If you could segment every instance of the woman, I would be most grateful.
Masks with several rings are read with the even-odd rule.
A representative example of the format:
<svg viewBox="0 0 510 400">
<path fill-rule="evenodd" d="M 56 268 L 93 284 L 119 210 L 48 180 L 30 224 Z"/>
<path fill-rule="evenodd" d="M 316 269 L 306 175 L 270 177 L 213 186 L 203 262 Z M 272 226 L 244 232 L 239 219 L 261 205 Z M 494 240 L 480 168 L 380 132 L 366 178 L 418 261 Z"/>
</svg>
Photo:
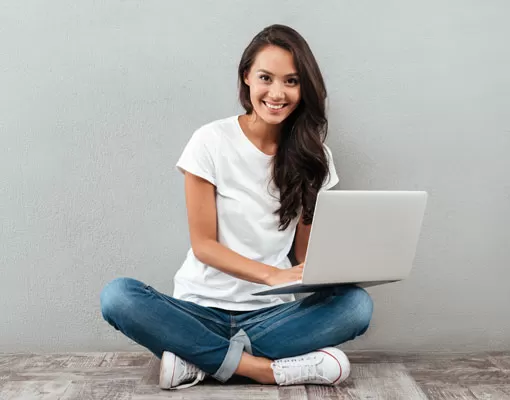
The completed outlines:
<svg viewBox="0 0 510 400">
<path fill-rule="evenodd" d="M 114 327 L 161 358 L 160 387 L 170 389 L 193 386 L 209 375 L 223 383 L 235 374 L 248 377 L 260 383 L 285 385 L 309 383 L 335 385 L 345 380 L 350 372 L 349 360 L 336 346 L 363 334 L 368 329 L 373 307 L 371 299 L 365 290 L 351 285 L 321 291 L 296 302 L 293 295 L 251 296 L 259 288 L 301 279 L 317 193 L 335 186 L 338 180 L 330 150 L 324 143 L 327 131 L 327 120 L 325 112 L 326 89 L 317 63 L 306 41 L 294 29 L 280 25 L 271 25 L 255 36 L 242 55 L 238 71 L 240 101 L 247 113 L 211 122 L 195 131 L 176 165 L 185 174 L 185 190 L 191 246 L 184 263 L 175 276 L 174 296 L 168 296 L 141 282 L 130 278 L 118 278 L 107 285 L 100 296 L 103 316 Z M 292 266 L 287 256 L 293 244 L 298 265 Z"/>
</svg>

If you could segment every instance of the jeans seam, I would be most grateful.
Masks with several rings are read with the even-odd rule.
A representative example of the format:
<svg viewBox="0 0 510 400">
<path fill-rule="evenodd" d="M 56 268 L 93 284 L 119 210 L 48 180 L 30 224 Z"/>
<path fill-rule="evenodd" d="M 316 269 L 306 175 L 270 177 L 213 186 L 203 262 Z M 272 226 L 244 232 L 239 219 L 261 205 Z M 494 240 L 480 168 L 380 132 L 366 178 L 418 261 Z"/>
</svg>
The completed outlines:
<svg viewBox="0 0 510 400">
<path fill-rule="evenodd" d="M 276 328 L 289 321 L 307 314 L 331 302 L 334 298 L 334 296 L 328 296 L 312 306 L 305 309 L 297 312 L 288 316 L 287 318 L 279 320 L 269 326 L 260 332 L 254 335 L 251 339 L 252 344 L 258 339 Z"/>
<path fill-rule="evenodd" d="M 235 323 L 235 319 L 233 315 L 231 314 L 229 314 L 230 322 L 230 336 L 232 337 L 234 334 L 236 324 Z"/>
<path fill-rule="evenodd" d="M 201 318 L 207 319 L 208 320 L 217 324 L 228 325 L 223 321 L 215 319 L 213 319 L 194 310 L 187 309 L 177 302 L 173 302 L 171 298 L 167 298 L 160 293 L 150 285 L 146 285 L 145 288 L 147 289 L 157 296 L 166 301 L 186 312 L 190 313 Z"/>
<path fill-rule="evenodd" d="M 267 320 L 268 319 L 273 318 L 283 313 L 284 312 L 291 310 L 294 308 L 298 307 L 301 302 L 300 300 L 291 302 L 289 302 L 293 304 L 285 303 L 281 304 L 278 311 L 266 316 L 262 317 L 259 317 L 251 318 L 245 323 L 249 324 L 259 323 Z M 244 322 L 239 325 L 242 326 Z"/>
</svg>

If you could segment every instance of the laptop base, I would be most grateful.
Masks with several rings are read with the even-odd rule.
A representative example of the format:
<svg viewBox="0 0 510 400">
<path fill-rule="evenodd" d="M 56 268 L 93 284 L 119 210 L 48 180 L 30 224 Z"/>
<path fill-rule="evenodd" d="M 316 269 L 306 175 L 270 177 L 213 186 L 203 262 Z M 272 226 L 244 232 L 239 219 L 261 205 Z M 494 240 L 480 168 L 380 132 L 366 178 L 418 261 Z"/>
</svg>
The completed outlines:
<svg viewBox="0 0 510 400">
<path fill-rule="evenodd" d="M 343 283 L 323 284 L 303 284 L 299 283 L 292 285 L 282 287 L 274 288 L 268 287 L 268 289 L 252 293 L 252 295 L 263 295 L 278 294 L 301 293 L 312 293 L 336 287 L 339 287 L 347 285 L 356 285 L 363 288 L 384 284 L 396 282 L 401 280 L 387 280 L 385 281 L 378 281 L 356 282 Z"/>
</svg>

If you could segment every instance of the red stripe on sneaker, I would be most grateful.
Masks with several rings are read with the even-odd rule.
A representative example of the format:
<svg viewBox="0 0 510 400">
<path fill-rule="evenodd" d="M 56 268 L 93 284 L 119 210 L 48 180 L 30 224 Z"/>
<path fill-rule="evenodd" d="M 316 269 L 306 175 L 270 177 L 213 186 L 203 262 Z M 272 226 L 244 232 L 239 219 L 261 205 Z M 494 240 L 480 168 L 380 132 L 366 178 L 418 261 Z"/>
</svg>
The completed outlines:
<svg viewBox="0 0 510 400">
<path fill-rule="evenodd" d="M 339 361 L 335 356 L 328 352 L 324 350 L 317 350 L 319 351 L 327 354 L 331 356 L 338 364 L 340 370 L 340 374 L 338 378 L 333 381 L 333 385 L 334 384 L 341 378 L 342 374 L 342 369 L 341 365 Z"/>
</svg>

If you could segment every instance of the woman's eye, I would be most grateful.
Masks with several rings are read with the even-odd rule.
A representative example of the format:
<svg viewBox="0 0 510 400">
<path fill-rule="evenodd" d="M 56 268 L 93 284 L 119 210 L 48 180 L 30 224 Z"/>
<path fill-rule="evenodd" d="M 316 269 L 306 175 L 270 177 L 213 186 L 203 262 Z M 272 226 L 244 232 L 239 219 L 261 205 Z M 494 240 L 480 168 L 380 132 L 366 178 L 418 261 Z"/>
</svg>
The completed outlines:
<svg viewBox="0 0 510 400">
<path fill-rule="evenodd" d="M 269 81 L 270 79 L 268 75 L 262 75 L 261 74 L 260 79 L 264 81 Z"/>
<path fill-rule="evenodd" d="M 296 85 L 300 82 L 295 78 L 290 78 L 288 81 L 289 84 L 294 85 Z"/>
</svg>

